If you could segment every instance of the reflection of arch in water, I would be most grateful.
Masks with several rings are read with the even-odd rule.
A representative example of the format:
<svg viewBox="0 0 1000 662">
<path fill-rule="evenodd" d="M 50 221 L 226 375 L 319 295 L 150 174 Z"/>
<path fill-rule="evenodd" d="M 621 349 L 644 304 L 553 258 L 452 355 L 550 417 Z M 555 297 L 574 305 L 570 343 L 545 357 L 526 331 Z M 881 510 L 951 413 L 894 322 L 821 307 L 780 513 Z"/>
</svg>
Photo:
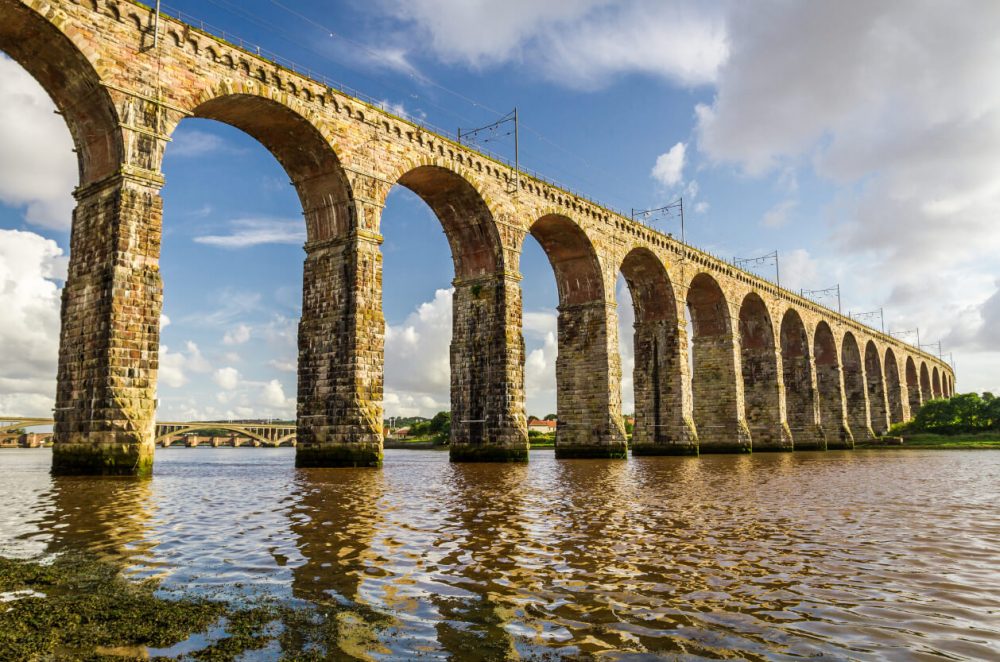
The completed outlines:
<svg viewBox="0 0 1000 662">
<path fill-rule="evenodd" d="M 449 551 L 438 562 L 434 574 L 453 591 L 432 591 L 429 599 L 437 613 L 436 635 L 438 645 L 454 659 L 517 659 L 517 652 L 511 630 L 531 627 L 526 621 L 515 622 L 516 615 L 530 597 L 531 587 L 546 585 L 537 565 L 522 562 L 524 555 L 535 551 L 532 533 L 542 518 L 536 512 L 526 512 L 525 495 L 531 493 L 531 475 L 536 470 L 524 465 L 493 466 L 480 465 L 453 465 L 447 470 L 441 511 L 445 519 L 438 527 L 432 547 Z M 602 466 L 606 463 L 584 462 L 583 466 Z"/>
<path fill-rule="evenodd" d="M 54 507 L 39 523 L 39 530 L 50 535 L 48 551 L 52 553 L 71 552 L 90 552 L 103 559 L 124 564 L 133 559 L 149 556 L 156 543 L 149 539 L 150 525 L 153 518 L 153 485 L 150 480 L 138 478 L 119 478 L 111 480 L 97 480 L 86 477 L 53 476 L 51 497 Z"/>
<path fill-rule="evenodd" d="M 371 548 L 377 533 L 384 525 L 383 498 L 386 488 L 386 474 L 361 468 L 319 469 L 297 469 L 292 490 L 297 497 L 289 512 L 290 528 L 304 562 L 292 569 L 292 591 L 294 598 L 312 603 L 327 621 L 327 627 L 314 629 L 324 638 L 320 641 L 302 641 L 301 636 L 289 640 L 304 652 L 310 643 L 321 645 L 330 659 L 352 659 L 358 652 L 358 647 L 376 650 L 379 639 L 378 628 L 386 619 L 365 604 L 362 588 L 370 570 L 377 570 L 385 560 Z M 377 571 L 372 577 L 382 576 Z"/>
</svg>

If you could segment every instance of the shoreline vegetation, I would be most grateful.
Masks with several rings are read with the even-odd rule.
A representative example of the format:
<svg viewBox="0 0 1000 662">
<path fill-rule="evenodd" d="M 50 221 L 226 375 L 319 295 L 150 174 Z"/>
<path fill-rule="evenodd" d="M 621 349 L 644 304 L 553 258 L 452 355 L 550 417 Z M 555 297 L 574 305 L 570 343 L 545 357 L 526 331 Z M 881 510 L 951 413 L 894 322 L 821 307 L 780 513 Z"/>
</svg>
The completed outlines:
<svg viewBox="0 0 1000 662">
<path fill-rule="evenodd" d="M 388 617 L 366 608 L 342 605 L 332 598 L 322 603 L 284 602 L 264 598 L 241 603 L 186 594 L 161 596 L 157 580 L 131 580 L 115 563 L 78 552 L 67 552 L 30 560 L 0 558 L 0 660 L 72 659 L 77 660 L 145 659 L 236 660 L 253 651 L 272 650 L 279 645 L 285 659 L 314 660 L 348 657 L 376 643 L 366 639 L 388 623 Z M 349 650 L 352 641 L 359 650 Z"/>
</svg>

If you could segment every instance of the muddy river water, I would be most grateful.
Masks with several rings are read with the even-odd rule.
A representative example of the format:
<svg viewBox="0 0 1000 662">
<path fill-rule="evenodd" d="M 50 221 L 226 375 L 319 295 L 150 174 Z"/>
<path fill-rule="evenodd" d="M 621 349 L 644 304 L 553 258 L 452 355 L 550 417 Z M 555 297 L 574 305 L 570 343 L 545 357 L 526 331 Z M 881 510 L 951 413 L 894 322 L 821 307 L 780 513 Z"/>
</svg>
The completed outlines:
<svg viewBox="0 0 1000 662">
<path fill-rule="evenodd" d="M 163 594 L 190 592 L 235 600 L 264 595 L 291 601 L 329 600 L 366 607 L 386 616 L 371 632 L 366 655 L 376 659 L 465 659 L 470 649 L 521 659 L 599 656 L 614 660 L 737 658 L 786 660 L 810 657 L 865 660 L 1000 659 L 1000 451 L 868 451 L 556 462 L 551 451 L 534 451 L 526 465 L 450 464 L 446 452 L 389 450 L 382 469 L 296 470 L 292 449 L 158 449 L 152 480 L 52 478 L 50 450 L 0 451 L 0 556 L 27 557 L 85 549 L 126 567 L 130 575 L 161 578 Z"/>
</svg>

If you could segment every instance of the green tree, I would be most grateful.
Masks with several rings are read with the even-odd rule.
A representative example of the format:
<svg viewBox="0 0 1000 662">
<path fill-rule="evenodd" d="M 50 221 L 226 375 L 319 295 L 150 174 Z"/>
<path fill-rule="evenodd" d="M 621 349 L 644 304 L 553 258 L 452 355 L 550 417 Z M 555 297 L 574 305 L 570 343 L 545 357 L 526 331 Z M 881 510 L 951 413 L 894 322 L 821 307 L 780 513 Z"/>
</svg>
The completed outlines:
<svg viewBox="0 0 1000 662">
<path fill-rule="evenodd" d="M 451 419 L 451 413 L 447 411 L 440 411 L 431 420 L 429 424 L 429 429 L 431 433 L 447 435 L 450 435 Z"/>
<path fill-rule="evenodd" d="M 549 414 L 544 417 L 544 420 L 549 421 L 553 421 L 558 420 L 558 418 L 556 414 Z"/>
</svg>

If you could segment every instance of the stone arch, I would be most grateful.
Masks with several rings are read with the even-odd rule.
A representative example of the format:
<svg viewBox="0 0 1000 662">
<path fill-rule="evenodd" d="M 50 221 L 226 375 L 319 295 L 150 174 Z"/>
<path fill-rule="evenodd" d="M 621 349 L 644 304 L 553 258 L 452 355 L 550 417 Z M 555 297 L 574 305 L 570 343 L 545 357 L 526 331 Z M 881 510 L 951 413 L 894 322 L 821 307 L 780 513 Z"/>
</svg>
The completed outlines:
<svg viewBox="0 0 1000 662">
<path fill-rule="evenodd" d="M 750 432 L 746 425 L 736 366 L 736 351 L 729 304 L 721 287 L 711 275 L 702 271 L 693 278 L 688 288 L 686 304 L 690 313 L 693 336 L 691 341 L 692 351 L 692 377 L 693 416 L 699 439 L 699 449 L 703 452 L 745 452 L 751 449 Z"/>
<path fill-rule="evenodd" d="M 844 378 L 844 389 L 848 423 L 855 441 L 869 440 L 875 436 L 871 431 L 869 407 L 864 367 L 859 346 L 855 337 L 852 332 L 846 332 L 842 341 L 841 356 L 841 361 Z"/>
<path fill-rule="evenodd" d="M 49 20 L 19 0 L 0 0 L 0 51 L 7 54 L 37 80 L 53 100 L 66 122 L 76 148 L 81 187 L 98 182 L 118 172 L 124 160 L 124 145 L 115 104 L 107 88 L 103 86 L 101 74 L 77 45 Z"/>
<path fill-rule="evenodd" d="M 548 213 L 531 223 L 529 231 L 545 252 L 554 271 L 559 298 L 558 317 L 558 344 L 556 366 L 558 424 L 556 434 L 556 457 L 624 457 L 626 453 L 625 434 L 621 416 L 620 387 L 620 359 L 617 353 L 617 318 L 612 299 L 605 290 L 602 266 L 592 242 L 577 222 L 562 214 Z"/>
<path fill-rule="evenodd" d="M 936 365 L 932 370 L 932 391 L 935 398 L 942 398 L 943 396 L 941 384 L 940 374 Z"/>
<path fill-rule="evenodd" d="M 549 259 L 555 273 L 560 306 L 571 306 L 603 302 L 606 297 L 601 265 L 591 240 L 576 222 L 563 215 L 551 213 L 543 216 L 534 222 L 529 229 L 530 234 L 539 242 Z"/>
<path fill-rule="evenodd" d="M 853 436 L 847 423 L 844 390 L 844 377 L 835 338 L 828 323 L 821 320 L 816 327 L 814 338 L 817 378 L 817 389 L 820 401 L 821 424 L 824 430 L 828 449 L 853 448 Z"/>
<path fill-rule="evenodd" d="M 405 171 L 396 178 L 396 182 L 418 195 L 432 210 L 441 223 L 451 248 L 457 278 L 474 278 L 499 272 L 504 269 L 504 254 L 494 215 L 477 187 L 462 172 L 437 165 L 418 165 Z"/>
<path fill-rule="evenodd" d="M 898 363 L 892 348 L 886 348 L 884 362 L 889 425 L 903 423 L 906 417 L 904 407 L 903 385 L 901 381 Z"/>
<path fill-rule="evenodd" d="M 739 313 L 739 329 L 742 379 L 746 417 L 755 450 L 792 450 L 792 438 L 784 419 L 780 383 L 778 372 L 778 352 L 775 342 L 774 327 L 767 306 L 758 294 L 751 292 L 744 297 Z"/>
<path fill-rule="evenodd" d="M 865 354 L 865 370 L 870 416 L 870 424 L 874 434 L 883 435 L 889 428 L 889 409 L 886 384 L 881 357 L 874 341 L 870 340 L 866 343 Z"/>
<path fill-rule="evenodd" d="M 905 365 L 905 374 L 911 418 L 916 415 L 922 404 L 922 398 L 918 374 L 915 363 L 912 357 L 908 355 Z"/>
<path fill-rule="evenodd" d="M 697 442 L 684 394 L 687 363 L 682 358 L 682 347 L 686 350 L 686 339 L 678 323 L 678 311 L 673 289 L 666 267 L 656 255 L 646 248 L 639 247 L 632 250 L 625 256 L 620 268 L 631 294 L 635 316 L 634 347 L 635 364 L 633 378 L 635 397 L 635 422 L 632 440 L 633 455 L 668 454 L 697 454 Z"/>
<path fill-rule="evenodd" d="M 451 349 L 451 458 L 456 459 L 485 459 L 484 454 L 509 453 L 508 459 L 526 459 L 528 445 L 527 440 L 522 366 L 524 358 L 523 340 L 519 327 L 515 341 L 507 330 L 513 311 L 521 312 L 520 290 L 516 281 L 505 277 L 504 252 L 495 218 L 485 199 L 473 182 L 462 171 L 431 163 L 403 167 L 395 182 L 421 197 L 440 221 L 450 246 L 455 269 Z"/>
<path fill-rule="evenodd" d="M 920 371 L 919 375 L 920 379 L 920 388 L 922 401 L 926 402 L 934 398 L 933 394 L 929 370 L 926 361 L 920 361 Z"/>
<path fill-rule="evenodd" d="M 307 243 L 313 244 L 343 237 L 358 227 L 352 189 L 345 171 L 330 142 L 310 119 L 290 106 L 263 96 L 219 89 L 208 92 L 191 110 L 191 116 L 218 121 L 239 129 L 257 140 L 277 159 L 288 175 L 299 197 L 306 221 Z"/>
<path fill-rule="evenodd" d="M 780 331 L 780 349 L 781 353 L 786 416 L 794 444 L 795 450 L 826 450 L 826 442 L 820 422 L 819 405 L 819 398 L 814 377 L 814 368 L 807 331 L 800 315 L 795 309 L 789 308 L 783 316 Z"/>
</svg>

